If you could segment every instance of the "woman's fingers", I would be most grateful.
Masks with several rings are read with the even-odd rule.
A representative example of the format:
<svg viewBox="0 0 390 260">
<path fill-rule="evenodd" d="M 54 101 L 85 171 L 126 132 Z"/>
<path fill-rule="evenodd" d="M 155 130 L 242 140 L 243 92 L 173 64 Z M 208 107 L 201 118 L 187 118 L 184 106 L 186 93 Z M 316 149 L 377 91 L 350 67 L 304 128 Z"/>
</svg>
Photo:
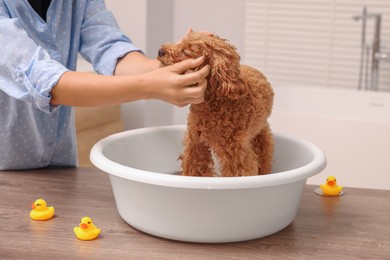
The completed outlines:
<svg viewBox="0 0 390 260">
<path fill-rule="evenodd" d="M 190 69 L 193 69 L 201 66 L 204 62 L 204 56 L 201 56 L 201 57 L 194 59 L 187 59 L 177 63 L 173 64 L 172 67 L 174 71 L 179 73 L 180 74 Z"/>
<path fill-rule="evenodd" d="M 207 86 L 207 77 L 210 71 L 210 65 L 204 65 L 204 58 L 203 56 L 196 59 L 188 59 L 164 68 L 159 71 L 167 76 L 161 77 L 168 79 L 166 88 L 159 88 L 159 90 L 163 90 L 163 92 L 157 91 L 161 94 L 160 99 L 164 100 L 177 106 L 182 107 L 191 104 L 198 104 L 204 101 L 204 93 Z M 167 71 L 171 75 L 168 77 Z M 192 71 L 198 68 L 200 70 Z M 185 73 L 190 70 L 191 72 Z"/>
<path fill-rule="evenodd" d="M 204 93 L 207 86 L 207 81 L 208 80 L 204 79 L 197 84 L 198 85 L 186 86 L 184 87 L 178 90 L 177 89 L 176 98 L 175 105 L 182 107 L 191 104 L 198 104 L 203 102 L 204 100 Z"/>
<path fill-rule="evenodd" d="M 210 71 L 210 65 L 207 64 L 197 71 L 191 72 L 179 76 L 181 80 L 180 85 L 185 86 L 185 90 L 190 91 L 194 93 L 197 91 L 201 94 L 203 94 L 206 87 L 207 87 L 207 83 L 206 78 Z M 188 59 L 183 61 L 179 63 L 174 64 L 173 66 L 178 65 L 174 69 L 177 73 L 181 74 L 188 70 L 196 68 L 202 65 L 205 57 L 201 57 L 196 59 Z"/>
<path fill-rule="evenodd" d="M 197 85 L 207 77 L 210 71 L 210 65 L 207 64 L 200 69 L 189 73 L 183 74 L 185 72 L 189 70 L 197 68 L 203 64 L 204 59 L 205 58 L 201 57 L 197 59 L 188 59 L 179 63 L 173 64 L 178 66 L 177 67 L 173 69 L 176 70 L 178 74 L 182 74 L 184 75 L 181 75 L 182 83 L 183 85 L 188 86 Z"/>
<path fill-rule="evenodd" d="M 183 80 L 185 81 L 184 85 L 189 86 L 193 86 L 198 85 L 204 80 L 205 80 L 208 75 L 210 71 L 210 67 L 209 65 L 205 65 L 204 67 L 197 71 L 185 74 L 184 76 L 183 74 Z"/>
<path fill-rule="evenodd" d="M 196 85 L 188 87 L 183 90 L 184 91 L 183 95 L 188 103 L 193 104 L 198 104 L 203 102 L 204 100 L 204 93 L 207 86 L 207 81 L 208 80 L 204 79 Z"/>
</svg>

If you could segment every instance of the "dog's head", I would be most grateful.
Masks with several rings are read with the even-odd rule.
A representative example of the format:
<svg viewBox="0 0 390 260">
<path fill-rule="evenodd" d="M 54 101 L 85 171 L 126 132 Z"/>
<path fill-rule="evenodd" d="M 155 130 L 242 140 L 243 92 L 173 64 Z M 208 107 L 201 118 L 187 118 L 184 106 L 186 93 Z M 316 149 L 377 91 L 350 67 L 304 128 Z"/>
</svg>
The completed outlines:
<svg viewBox="0 0 390 260">
<path fill-rule="evenodd" d="M 205 64 L 210 64 L 210 73 L 208 79 L 208 91 L 212 96 L 213 92 L 215 95 L 224 96 L 233 99 L 239 98 L 247 93 L 247 87 L 245 83 L 240 77 L 240 57 L 235 47 L 226 40 L 215 35 L 211 36 L 200 32 L 190 32 L 179 42 L 175 44 L 166 44 L 162 45 L 158 52 L 158 60 L 165 66 L 179 62 L 189 58 L 197 58 L 203 56 L 205 57 Z"/>
</svg>

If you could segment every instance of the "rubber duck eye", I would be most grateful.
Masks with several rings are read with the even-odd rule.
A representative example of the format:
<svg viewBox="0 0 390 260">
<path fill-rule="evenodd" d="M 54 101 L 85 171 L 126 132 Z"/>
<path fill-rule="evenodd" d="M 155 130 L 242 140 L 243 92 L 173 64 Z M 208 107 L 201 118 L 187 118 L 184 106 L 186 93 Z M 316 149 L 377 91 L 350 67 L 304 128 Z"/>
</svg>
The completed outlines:
<svg viewBox="0 0 390 260">
<path fill-rule="evenodd" d="M 90 220 L 88 223 L 89 224 L 91 224 Z"/>
<path fill-rule="evenodd" d="M 41 204 L 39 203 L 36 204 L 37 206 L 41 206 Z"/>
</svg>

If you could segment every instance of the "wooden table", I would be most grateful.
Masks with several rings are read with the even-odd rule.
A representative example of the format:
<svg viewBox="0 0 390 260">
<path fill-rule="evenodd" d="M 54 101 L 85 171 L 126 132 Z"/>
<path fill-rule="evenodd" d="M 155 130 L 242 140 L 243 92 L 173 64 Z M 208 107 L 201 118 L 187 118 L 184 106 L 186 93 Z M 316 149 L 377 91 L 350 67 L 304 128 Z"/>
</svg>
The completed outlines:
<svg viewBox="0 0 390 260">
<path fill-rule="evenodd" d="M 93 168 L 53 168 L 49 169 L 22 171 L 0 171 L 0 259 L 171 259 L 324 259 L 390 259 L 390 191 L 371 190 L 346 188 L 344 196 L 335 198 L 321 197 L 313 193 L 315 186 L 306 186 L 298 213 L 293 223 L 283 230 L 271 236 L 251 241 L 226 244 L 202 244 L 178 242 L 155 237 L 141 232 L 131 227 L 122 220 L 117 212 L 115 202 L 107 175 Z M 79 241 L 73 233 L 73 229 L 84 215 L 90 216 L 102 232 L 98 239 L 91 241 Z M 53 219 L 46 221 L 35 221 L 30 219 L 29 215 L 31 203 L 38 198 L 44 198 L 48 204 L 55 207 L 56 213 Z"/>
</svg>

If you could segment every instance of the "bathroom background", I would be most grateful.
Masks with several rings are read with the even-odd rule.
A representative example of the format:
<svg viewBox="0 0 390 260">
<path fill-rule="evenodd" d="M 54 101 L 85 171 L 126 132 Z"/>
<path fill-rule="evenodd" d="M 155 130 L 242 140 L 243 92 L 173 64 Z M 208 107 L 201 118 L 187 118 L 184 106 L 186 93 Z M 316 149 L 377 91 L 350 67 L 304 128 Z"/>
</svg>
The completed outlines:
<svg viewBox="0 0 390 260">
<path fill-rule="evenodd" d="M 324 149 L 328 157 L 328 167 L 324 172 L 308 180 L 308 183 L 318 184 L 324 181 L 328 175 L 336 175 L 341 185 L 368 188 L 390 189 L 390 161 L 388 157 L 390 151 L 390 59 L 379 61 L 378 91 L 367 91 L 371 86 L 371 50 L 373 45 L 376 21 L 373 17 L 366 20 L 365 44 L 362 46 L 362 28 L 363 20 L 357 20 L 352 17 L 361 15 L 366 5 L 368 14 L 381 14 L 380 52 L 390 52 L 390 2 L 386 0 L 281 0 L 200 0 L 196 1 L 184 0 L 106 0 L 107 6 L 115 15 L 122 30 L 150 57 L 155 57 L 160 44 L 179 40 L 189 28 L 212 31 L 235 44 L 242 57 L 242 61 L 259 69 L 266 75 L 276 91 L 275 106 L 271 121 L 273 130 L 293 134 L 312 141 Z M 167 124 L 185 124 L 188 108 L 180 109 L 159 101 L 149 100 L 122 105 L 122 115 L 126 129 Z M 91 70 L 89 66 L 81 60 L 78 70 Z"/>
</svg>

